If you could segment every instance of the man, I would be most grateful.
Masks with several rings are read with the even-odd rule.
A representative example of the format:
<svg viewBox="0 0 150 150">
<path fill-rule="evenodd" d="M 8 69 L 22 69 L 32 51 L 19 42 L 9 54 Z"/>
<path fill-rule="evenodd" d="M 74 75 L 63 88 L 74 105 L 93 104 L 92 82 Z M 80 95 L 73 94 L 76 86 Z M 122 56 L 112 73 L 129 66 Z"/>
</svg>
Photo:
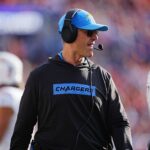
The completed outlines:
<svg viewBox="0 0 150 150">
<path fill-rule="evenodd" d="M 63 49 L 53 58 L 49 59 L 49 62 L 31 72 L 30 76 L 29 76 L 21 102 L 19 113 L 15 128 L 11 142 L 11 150 L 26 150 L 28 146 L 31 136 L 33 127 L 36 122 L 38 122 L 38 130 L 35 135 L 34 140 L 31 145 L 31 150 L 105 150 L 112 149 L 112 143 L 111 139 L 113 138 L 114 144 L 117 150 L 132 150 L 131 137 L 129 123 L 124 109 L 114 83 L 110 75 L 106 70 L 90 61 L 88 58 L 93 56 L 93 51 L 94 45 L 98 37 L 98 32 L 108 30 L 108 26 L 97 24 L 91 14 L 84 10 L 78 9 L 68 11 L 65 15 L 63 15 L 59 22 L 59 31 L 63 40 Z"/>
<path fill-rule="evenodd" d="M 7 52 L 2 52 L 1 50 L 0 55 L 0 150 L 8 150 L 9 148 L 11 138 L 16 120 L 19 106 L 20 101 L 22 93 L 22 91 L 19 87 L 22 82 L 22 77 L 23 65 L 21 61 L 18 57 L 11 53 Z"/>
</svg>

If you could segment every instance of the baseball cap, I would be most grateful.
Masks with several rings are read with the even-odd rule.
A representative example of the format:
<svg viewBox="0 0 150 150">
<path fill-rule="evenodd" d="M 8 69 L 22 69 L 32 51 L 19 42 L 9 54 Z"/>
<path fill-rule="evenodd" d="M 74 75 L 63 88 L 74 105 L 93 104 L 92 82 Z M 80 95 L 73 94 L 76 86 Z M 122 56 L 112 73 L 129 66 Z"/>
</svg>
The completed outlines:
<svg viewBox="0 0 150 150">
<path fill-rule="evenodd" d="M 93 30 L 106 31 L 108 30 L 108 26 L 106 25 L 100 24 L 95 22 L 94 18 L 93 17 L 90 13 L 86 11 L 81 9 L 76 9 L 78 10 L 74 16 L 71 21 L 71 24 L 75 26 L 76 28 L 86 30 Z M 58 31 L 61 32 L 62 32 L 62 31 L 64 24 L 65 17 L 67 13 L 63 15 L 60 19 L 58 25 Z"/>
</svg>

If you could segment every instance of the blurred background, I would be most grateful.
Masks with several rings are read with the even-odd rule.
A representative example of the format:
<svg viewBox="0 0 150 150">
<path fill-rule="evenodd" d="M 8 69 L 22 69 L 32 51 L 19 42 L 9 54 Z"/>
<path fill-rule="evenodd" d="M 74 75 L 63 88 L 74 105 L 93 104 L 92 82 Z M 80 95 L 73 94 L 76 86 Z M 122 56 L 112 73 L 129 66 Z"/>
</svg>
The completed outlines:
<svg viewBox="0 0 150 150">
<path fill-rule="evenodd" d="M 96 21 L 109 26 L 109 31 L 100 33 L 99 39 L 97 45 L 100 43 L 104 45 L 104 51 L 99 52 L 94 50 L 95 55 L 92 60 L 107 69 L 111 73 L 120 93 L 131 124 L 134 150 L 146 150 L 147 145 L 150 140 L 150 116 L 148 110 L 148 106 L 146 98 L 146 89 L 147 75 L 150 68 L 150 0 L 77 0 L 0 0 L 0 51 L 8 51 L 13 53 L 20 57 L 24 64 L 24 83 L 21 88 L 23 88 L 30 71 L 36 67 L 47 61 L 48 57 L 53 56 L 62 49 L 60 36 L 57 30 L 57 23 L 62 14 L 71 8 L 80 8 L 89 11 L 94 16 Z"/>
</svg>

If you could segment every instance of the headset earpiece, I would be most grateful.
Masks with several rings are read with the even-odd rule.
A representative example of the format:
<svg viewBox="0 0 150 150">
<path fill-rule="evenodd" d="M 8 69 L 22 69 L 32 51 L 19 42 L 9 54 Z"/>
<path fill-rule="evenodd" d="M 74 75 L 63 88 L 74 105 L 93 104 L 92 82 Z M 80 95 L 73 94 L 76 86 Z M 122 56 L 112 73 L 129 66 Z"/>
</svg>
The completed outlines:
<svg viewBox="0 0 150 150">
<path fill-rule="evenodd" d="M 61 34 L 63 40 L 68 43 L 71 43 L 75 41 L 77 37 L 77 32 L 78 34 L 77 29 L 73 24 L 72 26 L 71 21 L 72 19 L 79 9 L 73 9 L 69 11 L 68 11 L 65 18 L 64 23 L 64 24 Z"/>
</svg>

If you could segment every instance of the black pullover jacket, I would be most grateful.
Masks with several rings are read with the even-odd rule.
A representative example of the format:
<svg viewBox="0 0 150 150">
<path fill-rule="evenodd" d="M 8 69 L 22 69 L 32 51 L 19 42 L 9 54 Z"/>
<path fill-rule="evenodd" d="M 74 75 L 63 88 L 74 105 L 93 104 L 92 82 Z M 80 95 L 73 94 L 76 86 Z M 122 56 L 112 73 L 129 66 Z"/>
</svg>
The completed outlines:
<svg viewBox="0 0 150 150">
<path fill-rule="evenodd" d="M 56 57 L 49 60 L 49 62 L 37 68 L 31 72 L 26 84 L 24 93 L 21 100 L 18 116 L 11 142 L 10 150 L 27 150 L 31 137 L 32 131 L 34 126 L 38 121 L 38 130 L 36 133 L 34 138 L 42 150 L 103 150 L 112 149 L 112 139 L 113 139 L 116 150 L 132 150 L 130 130 L 129 124 L 123 105 L 111 76 L 106 70 L 87 59 L 79 66 L 74 66 L 64 61 L 60 61 L 58 55 Z"/>
</svg>

